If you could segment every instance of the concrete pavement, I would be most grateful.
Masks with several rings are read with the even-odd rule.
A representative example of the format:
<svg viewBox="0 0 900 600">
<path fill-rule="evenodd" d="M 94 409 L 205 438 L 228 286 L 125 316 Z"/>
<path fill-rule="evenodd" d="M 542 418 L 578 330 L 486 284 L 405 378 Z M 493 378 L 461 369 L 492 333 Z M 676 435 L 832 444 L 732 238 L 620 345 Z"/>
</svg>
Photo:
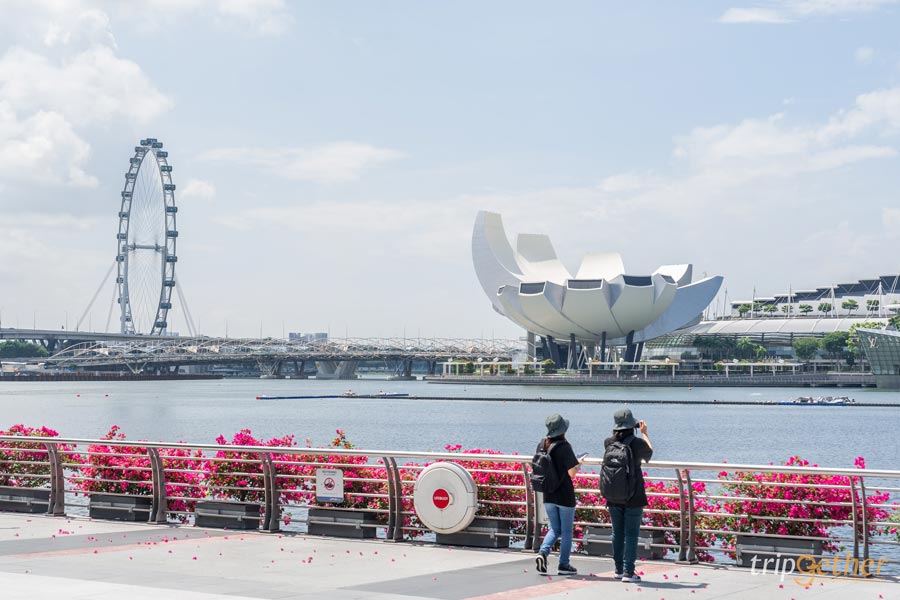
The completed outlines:
<svg viewBox="0 0 900 600">
<path fill-rule="evenodd" d="M 798 585 L 789 574 L 782 582 L 778 576 L 757 574 L 735 567 L 700 565 L 684 566 L 665 561 L 642 561 L 638 568 L 645 574 L 642 585 L 624 584 L 613 579 L 612 563 L 608 559 L 574 556 L 572 561 L 581 573 L 576 577 L 540 577 L 534 570 L 533 554 L 516 550 L 494 551 L 445 547 L 430 544 L 348 540 L 301 535 L 209 530 L 186 526 L 165 526 L 0 513 L 0 599 L 144 600 L 281 599 L 462 600 L 565 599 L 575 600 L 628 598 L 665 599 L 733 599 L 752 598 L 836 600 L 900 599 L 900 582 L 896 579 L 865 580 L 819 576 L 809 585 Z M 551 574 L 557 563 L 551 559 Z"/>
</svg>

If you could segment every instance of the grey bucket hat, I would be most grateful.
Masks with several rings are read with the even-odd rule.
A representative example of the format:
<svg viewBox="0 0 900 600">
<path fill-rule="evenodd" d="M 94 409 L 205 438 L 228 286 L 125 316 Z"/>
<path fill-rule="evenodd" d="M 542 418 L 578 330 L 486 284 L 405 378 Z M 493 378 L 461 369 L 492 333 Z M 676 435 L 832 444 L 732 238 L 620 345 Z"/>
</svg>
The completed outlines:
<svg viewBox="0 0 900 600">
<path fill-rule="evenodd" d="M 614 420 L 614 430 L 622 430 L 633 429 L 638 426 L 638 422 L 634 417 L 631 410 L 627 408 L 623 408 L 616 411 L 613 416 Z"/>
<path fill-rule="evenodd" d="M 569 421 L 557 413 L 547 417 L 545 424 L 547 428 L 547 437 L 556 437 L 566 433 L 569 426 Z"/>
</svg>

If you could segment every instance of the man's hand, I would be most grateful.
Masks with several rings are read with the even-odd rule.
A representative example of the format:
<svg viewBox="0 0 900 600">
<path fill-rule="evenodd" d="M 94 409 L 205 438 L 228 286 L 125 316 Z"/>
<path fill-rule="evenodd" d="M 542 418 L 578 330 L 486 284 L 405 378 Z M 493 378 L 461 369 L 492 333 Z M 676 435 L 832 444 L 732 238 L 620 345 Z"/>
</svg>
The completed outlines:
<svg viewBox="0 0 900 600">
<path fill-rule="evenodd" d="M 639 420 L 638 426 L 640 430 L 642 435 L 646 435 L 647 433 L 647 426 L 645 422 L 646 421 L 641 420 L 640 422 Z"/>
</svg>

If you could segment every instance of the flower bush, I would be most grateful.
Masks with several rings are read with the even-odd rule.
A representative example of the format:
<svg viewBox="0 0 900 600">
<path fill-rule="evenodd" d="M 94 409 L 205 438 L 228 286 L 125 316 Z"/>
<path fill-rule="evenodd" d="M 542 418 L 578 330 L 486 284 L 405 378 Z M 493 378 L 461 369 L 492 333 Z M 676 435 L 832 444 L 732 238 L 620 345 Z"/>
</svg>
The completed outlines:
<svg viewBox="0 0 900 600">
<path fill-rule="evenodd" d="M 109 493 L 133 495 L 150 495 L 152 491 L 152 475 L 150 458 L 145 447 L 104 444 L 92 444 L 87 449 L 88 453 L 81 457 L 80 476 L 76 481 L 77 488 L 87 493 Z M 182 449 L 162 448 L 159 452 L 166 474 L 166 492 L 169 510 L 181 521 L 187 520 L 187 514 L 177 514 L 193 511 L 197 499 L 203 497 L 200 470 L 202 466 L 201 453 Z M 126 437 L 115 424 L 102 439 L 119 442 L 125 441 Z"/>
<path fill-rule="evenodd" d="M 18 487 L 49 487 L 50 483 L 51 469 L 49 462 L 49 455 L 45 444 L 41 442 L 5 442 L 0 442 L 0 485 Z M 16 424 L 5 430 L 0 430 L 0 435 L 45 438 L 58 437 L 58 433 L 54 430 L 43 426 L 38 428 L 29 427 L 22 424 Z M 61 445 L 58 450 L 67 451 L 71 450 L 69 446 Z"/>
<path fill-rule="evenodd" d="M 305 506 L 315 505 L 334 507 L 387 510 L 388 499 L 375 496 L 386 495 L 386 470 L 380 466 L 367 466 L 366 456 L 304 452 L 278 452 L 278 448 L 298 448 L 293 435 L 288 435 L 266 441 L 254 438 L 250 429 L 244 429 L 234 435 L 230 443 L 221 434 L 216 440 L 219 445 L 260 446 L 276 449 L 269 453 L 275 467 L 276 483 L 282 504 Z M 212 497 L 248 502 L 262 502 L 264 498 L 263 468 L 260 453 L 229 450 L 224 448 L 204 463 L 205 482 Z M 315 491 L 315 473 L 318 468 L 341 468 L 344 480 L 344 503 L 335 504 L 317 502 Z M 342 430 L 336 430 L 336 435 L 330 444 L 330 448 L 353 449 L 353 445 Z M 379 512 L 379 520 L 387 520 L 387 515 Z M 285 515 L 284 520 L 288 524 L 292 517 Z"/>
<path fill-rule="evenodd" d="M 503 519 L 510 519 L 510 532 L 515 535 L 524 535 L 526 523 L 526 500 L 524 492 L 525 476 L 518 465 L 489 459 L 491 455 L 504 454 L 500 451 L 489 449 L 463 449 L 460 444 L 444 446 L 448 452 L 482 455 L 484 459 L 454 461 L 471 473 L 478 489 L 476 517 L 495 517 Z"/>
<path fill-rule="evenodd" d="M 734 532 L 758 533 L 827 538 L 823 543 L 824 551 L 836 551 L 840 548 L 834 540 L 834 529 L 841 525 L 835 522 L 852 520 L 852 502 L 849 477 L 824 474 L 764 472 L 723 471 L 719 474 L 723 495 L 728 498 L 720 504 L 724 515 L 721 522 L 722 528 Z M 867 517 L 870 522 L 884 520 L 889 515 L 884 509 L 867 506 Z M 784 462 L 784 466 L 795 467 L 818 466 L 795 455 Z M 888 502 L 890 494 L 876 492 L 867 496 L 868 504 L 879 504 Z M 728 535 L 724 537 L 725 547 L 734 547 L 735 535 Z M 865 469 L 864 460 L 860 457 L 855 460 L 857 468 Z M 870 526 L 869 536 L 881 533 L 878 527 Z M 862 501 L 857 490 L 857 502 Z"/>
</svg>

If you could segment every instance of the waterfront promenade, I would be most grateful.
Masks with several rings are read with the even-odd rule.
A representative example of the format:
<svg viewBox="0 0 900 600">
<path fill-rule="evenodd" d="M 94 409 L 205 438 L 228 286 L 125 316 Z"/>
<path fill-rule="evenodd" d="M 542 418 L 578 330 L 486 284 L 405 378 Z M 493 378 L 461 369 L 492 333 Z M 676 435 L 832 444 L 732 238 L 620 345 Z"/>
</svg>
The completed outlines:
<svg viewBox="0 0 900 600">
<path fill-rule="evenodd" d="M 636 598 L 660 599 L 685 598 L 697 599 L 794 598 L 876 600 L 900 598 L 900 581 L 893 577 L 866 580 L 817 576 L 810 586 L 797 585 L 790 576 L 754 575 L 747 569 L 717 565 L 678 565 L 669 561 L 641 561 L 645 581 L 641 586 L 614 581 L 611 560 L 578 556 L 572 558 L 581 573 L 576 578 L 542 577 L 534 573 L 533 553 L 518 550 L 488 551 L 424 544 L 350 540 L 299 535 L 203 529 L 194 527 L 93 521 L 88 519 L 0 513 L 0 575 L 4 600 L 64 598 L 75 600 L 242 599 L 399 599 L 472 600 Z"/>
</svg>

